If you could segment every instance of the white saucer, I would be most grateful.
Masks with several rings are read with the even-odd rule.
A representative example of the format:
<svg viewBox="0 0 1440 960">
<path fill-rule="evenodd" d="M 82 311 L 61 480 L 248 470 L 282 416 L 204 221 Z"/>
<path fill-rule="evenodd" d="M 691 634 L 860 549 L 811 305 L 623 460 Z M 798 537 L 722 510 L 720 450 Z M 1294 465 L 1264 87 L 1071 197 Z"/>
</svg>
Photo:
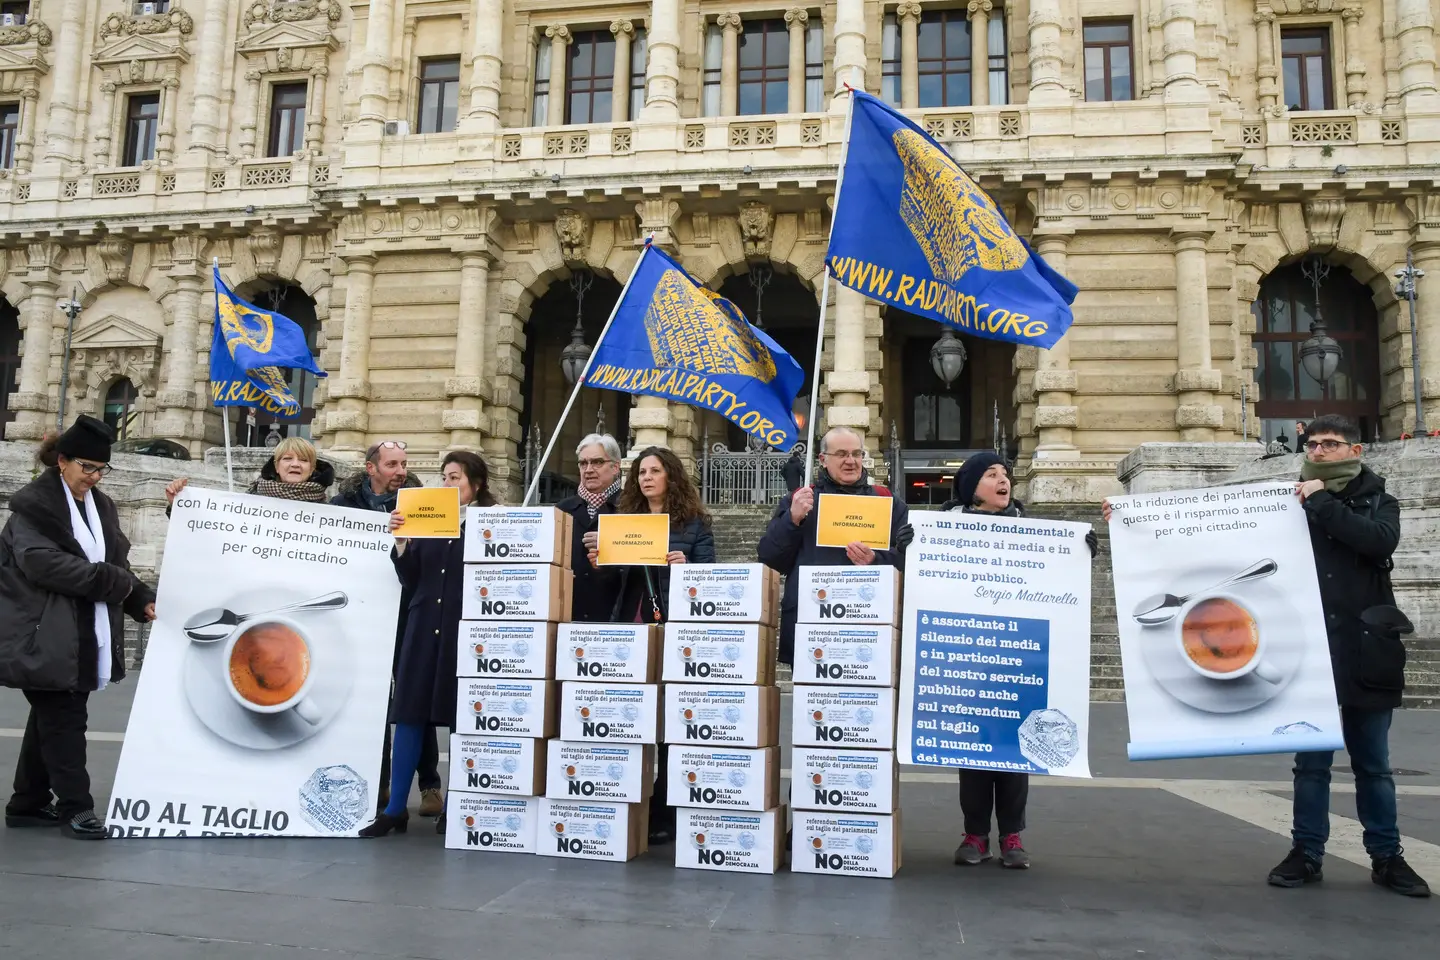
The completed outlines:
<svg viewBox="0 0 1440 960">
<path fill-rule="evenodd" d="M 1239 713 L 1256 708 L 1278 696 L 1296 676 L 1304 657 L 1306 647 L 1300 614 L 1272 577 L 1265 580 L 1228 586 L 1223 590 L 1245 601 L 1264 632 L 1265 660 L 1281 674 L 1280 683 L 1269 683 L 1252 673 L 1234 680 L 1216 680 L 1201 676 L 1188 666 L 1179 642 L 1180 616 L 1162 625 L 1140 627 L 1140 645 L 1147 668 L 1160 686 L 1178 700 L 1199 710 L 1212 713 Z M 1222 579 L 1234 570 L 1215 567 L 1193 571 L 1193 583 L 1199 590 Z M 1177 593 L 1188 593 L 1187 585 L 1177 584 Z"/>
<path fill-rule="evenodd" d="M 331 610 L 285 615 L 304 627 L 310 640 L 313 681 L 309 697 L 320 712 L 320 722 L 311 726 L 290 710 L 277 714 L 258 714 L 241 707 L 230 694 L 226 677 L 228 666 L 224 660 L 225 640 L 209 643 L 188 642 L 182 678 L 186 696 L 198 719 L 217 736 L 240 747 L 259 750 L 279 749 L 299 743 L 319 733 L 339 714 L 349 699 L 354 680 L 354 668 L 345 639 L 338 629 L 341 622 Z M 258 612 L 309 599 L 312 593 L 269 589 L 262 592 L 239 593 L 223 604 L 230 609 L 245 612 Z M 180 624 L 198 610 L 181 612 Z"/>
</svg>

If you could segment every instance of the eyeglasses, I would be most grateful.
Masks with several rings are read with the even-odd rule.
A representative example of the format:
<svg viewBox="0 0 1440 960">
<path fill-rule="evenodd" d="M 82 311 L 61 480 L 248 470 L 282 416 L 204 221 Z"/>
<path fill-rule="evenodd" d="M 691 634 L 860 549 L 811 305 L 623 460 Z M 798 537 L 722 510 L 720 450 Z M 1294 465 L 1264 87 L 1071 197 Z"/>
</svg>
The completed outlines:
<svg viewBox="0 0 1440 960">
<path fill-rule="evenodd" d="M 93 463 L 81 460 L 76 460 L 83 474 L 89 476 L 99 475 L 103 477 L 109 474 L 113 469 L 113 465 L 106 463 Z"/>
<path fill-rule="evenodd" d="M 387 440 L 376 443 L 367 451 L 366 460 L 373 460 L 382 450 L 389 449 L 394 449 L 403 452 L 407 450 L 407 445 L 405 441 L 399 440 Z"/>
<path fill-rule="evenodd" d="M 582 459 L 578 461 L 579 469 L 599 469 L 605 465 L 614 462 L 606 458 L 599 458 L 595 459 Z"/>
<path fill-rule="evenodd" d="M 1308 451 L 1313 453 L 1322 450 L 1326 452 L 1333 452 L 1347 445 L 1345 442 L 1331 439 L 1316 441 L 1309 441 L 1304 445 Z"/>
<path fill-rule="evenodd" d="M 863 461 L 865 455 L 863 450 L 859 451 L 828 451 L 823 454 L 825 457 L 843 461 L 846 460 L 852 460 Z"/>
</svg>

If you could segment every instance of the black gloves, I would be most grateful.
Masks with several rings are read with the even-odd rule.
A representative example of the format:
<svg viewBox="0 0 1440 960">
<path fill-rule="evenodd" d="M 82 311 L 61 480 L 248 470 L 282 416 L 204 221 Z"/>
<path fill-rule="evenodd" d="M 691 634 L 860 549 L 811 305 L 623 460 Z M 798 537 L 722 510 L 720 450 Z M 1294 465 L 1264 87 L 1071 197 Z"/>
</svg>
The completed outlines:
<svg viewBox="0 0 1440 960">
<path fill-rule="evenodd" d="M 1093 529 L 1086 533 L 1085 538 L 1085 542 L 1091 554 L 1092 560 L 1095 558 L 1098 552 L 1098 538 Z"/>
<path fill-rule="evenodd" d="M 914 530 L 912 525 L 907 522 L 901 525 L 895 534 L 893 548 L 897 551 L 903 552 L 914 539 Z"/>
</svg>

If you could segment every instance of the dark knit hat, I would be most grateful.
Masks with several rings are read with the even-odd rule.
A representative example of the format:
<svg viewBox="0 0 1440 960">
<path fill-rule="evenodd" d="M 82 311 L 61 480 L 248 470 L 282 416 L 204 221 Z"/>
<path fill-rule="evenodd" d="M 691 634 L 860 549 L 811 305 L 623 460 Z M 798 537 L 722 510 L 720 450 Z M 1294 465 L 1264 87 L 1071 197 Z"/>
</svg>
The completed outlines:
<svg viewBox="0 0 1440 960">
<path fill-rule="evenodd" d="M 973 502 L 978 484 L 983 475 L 994 465 L 1006 465 L 1005 460 L 998 454 L 992 451 L 986 450 L 972 455 L 965 460 L 955 475 L 952 483 L 953 497 L 964 507 L 970 506 Z"/>
<path fill-rule="evenodd" d="M 71 459 L 82 459 L 95 462 L 108 463 L 111 458 L 111 445 L 114 439 L 114 430 L 103 421 L 81 414 L 69 429 L 59 437 L 55 448 L 59 454 Z"/>
</svg>

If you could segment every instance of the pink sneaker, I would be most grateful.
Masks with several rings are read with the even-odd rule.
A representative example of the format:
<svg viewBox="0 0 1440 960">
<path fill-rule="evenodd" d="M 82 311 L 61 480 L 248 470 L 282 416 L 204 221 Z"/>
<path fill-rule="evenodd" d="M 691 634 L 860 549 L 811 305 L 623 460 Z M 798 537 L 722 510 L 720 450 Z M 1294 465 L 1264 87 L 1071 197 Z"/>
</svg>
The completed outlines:
<svg viewBox="0 0 1440 960">
<path fill-rule="evenodd" d="M 1020 835 L 1016 833 L 1003 835 L 1000 840 L 1001 864 L 1002 868 L 1017 869 L 1028 869 L 1030 865 L 1030 860 L 1022 844 Z"/>
<path fill-rule="evenodd" d="M 977 865 L 992 858 L 988 836 L 966 834 L 955 853 L 954 862 L 958 865 Z"/>
</svg>

